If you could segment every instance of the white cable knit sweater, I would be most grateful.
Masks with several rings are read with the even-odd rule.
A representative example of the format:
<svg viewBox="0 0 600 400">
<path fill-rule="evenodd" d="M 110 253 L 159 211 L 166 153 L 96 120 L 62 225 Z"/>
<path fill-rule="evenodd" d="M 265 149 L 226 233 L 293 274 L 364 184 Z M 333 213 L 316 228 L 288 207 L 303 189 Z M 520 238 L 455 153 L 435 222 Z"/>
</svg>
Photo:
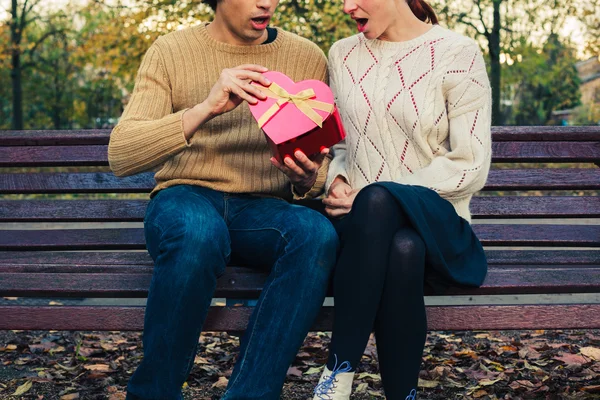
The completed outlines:
<svg viewBox="0 0 600 400">
<path fill-rule="evenodd" d="M 330 82 L 347 134 L 346 140 L 333 147 L 333 159 L 329 168 L 326 191 L 337 176 L 343 176 L 353 188 L 361 188 L 376 181 L 392 181 L 403 184 L 418 185 L 430 188 L 451 202 L 460 216 L 470 222 L 469 203 L 472 195 L 484 186 L 491 162 L 491 91 L 483 56 L 476 42 L 435 24 L 426 34 L 405 42 L 390 42 L 366 39 L 361 33 L 333 44 L 329 56 Z"/>
</svg>

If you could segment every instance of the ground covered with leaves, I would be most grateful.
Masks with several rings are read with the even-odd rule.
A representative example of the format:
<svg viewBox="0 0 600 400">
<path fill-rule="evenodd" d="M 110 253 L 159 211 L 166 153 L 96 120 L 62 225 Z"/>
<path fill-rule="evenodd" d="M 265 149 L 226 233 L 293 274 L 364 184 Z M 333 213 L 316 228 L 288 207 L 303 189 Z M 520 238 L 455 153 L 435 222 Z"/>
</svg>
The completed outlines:
<svg viewBox="0 0 600 400">
<path fill-rule="evenodd" d="M 430 332 L 426 346 L 419 388 L 420 399 L 600 399 L 600 331 L 521 331 L 499 332 Z M 44 400 L 99 399 L 124 400 L 127 380 L 142 358 L 141 334 L 136 332 L 112 332 L 0 331 L 0 399 L 27 399 Z M 194 368 L 184 388 L 185 399 L 218 399 L 223 392 L 232 369 L 239 346 L 239 338 L 223 333 L 205 333 L 202 337 Z M 310 399 L 325 360 L 329 336 L 324 333 L 310 333 L 288 373 L 288 378 L 282 395 L 283 399 Z M 355 379 L 353 400 L 384 398 L 381 381 L 377 371 L 376 344 L 371 339 Z"/>
</svg>

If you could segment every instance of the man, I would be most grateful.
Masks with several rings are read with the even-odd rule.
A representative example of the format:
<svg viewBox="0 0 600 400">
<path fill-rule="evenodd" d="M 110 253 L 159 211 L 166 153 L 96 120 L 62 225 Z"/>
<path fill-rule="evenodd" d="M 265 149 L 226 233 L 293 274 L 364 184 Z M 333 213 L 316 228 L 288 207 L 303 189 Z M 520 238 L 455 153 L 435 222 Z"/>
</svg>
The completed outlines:
<svg viewBox="0 0 600 400">
<path fill-rule="evenodd" d="M 313 43 L 285 31 L 267 27 L 278 0 L 219 0 L 211 2 L 216 14 L 211 23 L 171 33 L 158 39 L 149 49 L 142 62 L 131 99 L 119 123 L 112 132 L 109 148 L 109 162 L 116 176 L 124 176 L 154 169 L 156 182 L 145 217 L 145 234 L 148 250 L 155 263 L 147 304 L 143 339 L 144 359 L 129 381 L 127 399 L 182 399 L 181 388 L 193 365 L 199 336 L 216 287 L 216 282 L 230 260 L 258 268 L 270 268 L 270 274 L 249 322 L 224 399 L 279 399 L 287 370 L 322 305 L 337 250 L 337 235 L 328 220 L 317 212 L 288 202 L 292 197 L 291 183 L 297 196 L 314 194 L 323 186 L 327 165 L 326 150 L 312 160 L 299 152 L 283 166 L 272 160 L 267 142 L 244 102 L 253 103 L 265 96 L 249 82 L 270 85 L 261 73 L 268 69 L 281 71 L 296 81 L 308 79 L 327 80 L 325 56 Z"/>
</svg>

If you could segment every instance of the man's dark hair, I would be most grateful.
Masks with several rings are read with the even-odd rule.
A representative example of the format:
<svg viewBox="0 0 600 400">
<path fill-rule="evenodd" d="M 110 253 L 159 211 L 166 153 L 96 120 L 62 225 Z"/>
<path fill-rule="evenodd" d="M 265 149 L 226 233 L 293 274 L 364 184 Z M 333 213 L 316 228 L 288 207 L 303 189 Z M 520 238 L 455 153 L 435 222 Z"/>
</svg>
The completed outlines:
<svg viewBox="0 0 600 400">
<path fill-rule="evenodd" d="M 217 4 L 218 0 L 203 0 L 203 2 L 207 4 L 215 11 L 216 11 Z"/>
</svg>

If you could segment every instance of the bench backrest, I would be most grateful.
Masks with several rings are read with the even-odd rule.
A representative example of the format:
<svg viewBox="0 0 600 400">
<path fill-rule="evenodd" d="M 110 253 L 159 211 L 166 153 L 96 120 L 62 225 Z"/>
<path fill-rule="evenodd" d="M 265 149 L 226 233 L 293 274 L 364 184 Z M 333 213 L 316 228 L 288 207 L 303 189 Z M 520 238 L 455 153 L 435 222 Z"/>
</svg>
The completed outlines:
<svg viewBox="0 0 600 400">
<path fill-rule="evenodd" d="M 115 177 L 108 168 L 107 149 L 110 131 L 105 130 L 79 131 L 0 131 L 0 296 L 145 297 L 147 292 L 153 262 L 144 251 L 144 237 L 141 225 L 148 200 L 147 195 L 154 185 L 153 174 L 147 173 L 125 178 Z M 486 188 L 473 199 L 471 207 L 476 232 L 486 248 L 490 264 L 490 275 L 483 288 L 475 290 L 452 290 L 446 294 L 565 293 L 600 292 L 600 226 L 596 220 L 600 215 L 600 127 L 493 127 L 493 165 Z M 233 266 L 219 284 L 216 297 L 255 297 L 260 291 L 265 276 Z M 47 229 L 44 223 L 65 224 L 62 229 Z M 83 229 L 75 229 L 70 223 L 95 223 Z M 568 268 L 569 278 L 563 272 Z"/>
</svg>

